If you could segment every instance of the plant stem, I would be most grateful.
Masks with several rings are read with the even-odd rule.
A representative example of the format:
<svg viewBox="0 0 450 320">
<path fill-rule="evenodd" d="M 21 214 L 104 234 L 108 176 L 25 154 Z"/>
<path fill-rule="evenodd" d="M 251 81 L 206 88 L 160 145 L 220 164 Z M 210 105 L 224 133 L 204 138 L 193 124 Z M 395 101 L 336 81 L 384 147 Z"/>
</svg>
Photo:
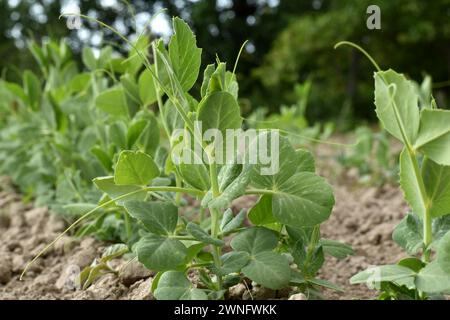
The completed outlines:
<svg viewBox="0 0 450 320">
<path fill-rule="evenodd" d="M 175 235 L 171 235 L 170 238 L 173 239 L 183 240 L 192 241 L 198 241 L 198 240 L 190 236 Z"/>
<path fill-rule="evenodd" d="M 175 173 L 176 183 L 176 187 L 182 187 L 182 182 L 181 177 L 177 174 L 179 173 Z M 175 196 L 175 202 L 177 206 L 180 206 L 181 198 L 182 194 L 181 193 L 177 193 Z"/>
<path fill-rule="evenodd" d="M 217 175 L 217 169 L 216 165 L 215 160 L 211 155 L 209 155 L 210 163 L 210 177 L 212 189 L 213 196 L 214 198 L 220 195 L 220 193 Z M 219 222 L 220 212 L 216 209 L 210 208 L 211 218 L 211 236 L 214 238 L 218 238 L 219 232 Z M 219 246 L 213 246 L 213 253 L 214 263 L 217 269 L 220 269 L 221 265 L 220 259 L 221 249 Z M 222 279 L 220 275 L 217 275 L 217 279 L 218 289 L 220 290 L 222 286 Z"/>
<path fill-rule="evenodd" d="M 204 207 L 200 207 L 199 212 L 199 222 L 202 222 L 204 220 L 205 216 L 205 209 Z"/>
<path fill-rule="evenodd" d="M 129 242 L 132 236 L 132 232 L 131 227 L 130 217 L 127 211 L 125 209 L 124 214 L 125 227 L 127 236 L 127 241 Z"/>
<path fill-rule="evenodd" d="M 422 173 L 420 169 L 418 161 L 416 156 L 413 150 L 408 149 L 408 151 L 412 160 L 414 170 L 414 174 L 418 184 L 423 204 L 424 202 L 423 223 L 423 233 L 424 255 L 424 261 L 429 263 L 429 253 L 428 249 L 432 242 L 432 220 L 430 212 L 430 203 L 427 195 Z"/>
<path fill-rule="evenodd" d="M 211 236 L 214 238 L 218 238 L 219 224 L 219 220 L 220 212 L 216 209 L 210 209 L 211 215 Z M 219 269 L 221 266 L 220 258 L 221 250 L 219 246 L 213 246 L 213 255 L 215 267 Z M 222 280 L 221 276 L 217 275 L 217 283 L 219 288 L 218 289 L 220 290 L 222 286 Z"/>
</svg>

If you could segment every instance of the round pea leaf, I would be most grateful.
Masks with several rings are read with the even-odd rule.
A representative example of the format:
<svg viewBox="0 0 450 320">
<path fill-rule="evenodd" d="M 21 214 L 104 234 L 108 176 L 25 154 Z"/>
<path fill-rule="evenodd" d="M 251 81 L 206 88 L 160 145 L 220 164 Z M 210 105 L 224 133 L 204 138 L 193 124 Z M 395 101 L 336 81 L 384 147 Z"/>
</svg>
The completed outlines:
<svg viewBox="0 0 450 320">
<path fill-rule="evenodd" d="M 191 283 L 183 272 L 169 271 L 162 274 L 159 280 L 158 285 L 154 293 L 157 300 L 207 300 L 207 295 L 201 290 L 196 288 L 192 288 Z"/>
<path fill-rule="evenodd" d="M 245 276 L 265 287 L 276 290 L 288 286 L 290 279 L 290 268 L 287 259 L 283 256 L 281 254 L 269 251 L 257 253 L 251 256 L 251 262 L 241 270 Z"/>
<path fill-rule="evenodd" d="M 135 248 L 137 253 L 138 259 L 148 269 L 160 271 L 174 269 L 184 262 L 187 252 L 187 248 L 178 240 L 151 234 L 144 237 L 137 243 Z"/>
<path fill-rule="evenodd" d="M 272 202 L 273 215 L 275 219 L 283 224 L 295 227 L 313 226 L 321 223 L 327 220 L 330 215 L 335 202 L 332 189 L 325 179 L 310 172 L 302 172 L 294 175 L 280 185 L 274 192 Z"/>
<path fill-rule="evenodd" d="M 132 200 L 124 203 L 125 208 L 131 216 L 141 221 L 150 232 L 161 235 L 167 235 L 173 232 L 176 227 L 178 219 L 178 208 L 170 202 L 149 202 Z"/>
<path fill-rule="evenodd" d="M 152 157 L 140 151 L 126 151 L 121 152 L 115 169 L 114 180 L 117 185 L 139 185 L 143 186 L 148 184 L 153 179 L 159 176 L 160 173 L 158 168 Z"/>
<path fill-rule="evenodd" d="M 264 251 L 268 251 L 272 250 L 277 246 L 278 242 L 277 234 L 273 231 L 262 227 L 255 227 L 243 231 L 233 238 L 230 245 L 236 251 L 244 251 L 253 254 L 259 253 Z"/>
<path fill-rule="evenodd" d="M 198 121 L 201 121 L 202 127 L 202 133 L 209 129 L 217 129 L 224 133 L 225 133 L 226 129 L 237 129 L 241 127 L 242 121 L 240 114 L 240 108 L 235 98 L 228 92 L 219 91 L 211 94 L 204 98 L 199 104 Z"/>
</svg>

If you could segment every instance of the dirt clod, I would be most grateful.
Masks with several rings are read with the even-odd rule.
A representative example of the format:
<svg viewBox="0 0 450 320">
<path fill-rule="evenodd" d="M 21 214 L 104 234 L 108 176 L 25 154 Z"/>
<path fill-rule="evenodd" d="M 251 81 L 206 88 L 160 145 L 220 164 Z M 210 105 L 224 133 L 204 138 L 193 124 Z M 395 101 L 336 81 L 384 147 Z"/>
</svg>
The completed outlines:
<svg viewBox="0 0 450 320">
<path fill-rule="evenodd" d="M 12 265 L 9 256 L 5 253 L 0 253 L 0 262 L 1 260 L 0 267 L 0 284 L 5 284 L 9 282 L 11 278 L 12 274 Z"/>
<path fill-rule="evenodd" d="M 296 293 L 298 294 L 294 294 L 290 296 L 288 300 L 308 300 L 306 296 L 302 293 Z"/>
<path fill-rule="evenodd" d="M 134 261 L 131 262 L 124 265 L 119 271 L 119 278 L 122 284 L 128 287 L 138 281 L 144 279 L 148 278 L 154 275 L 154 273 L 147 269 L 138 261 Z"/>
</svg>

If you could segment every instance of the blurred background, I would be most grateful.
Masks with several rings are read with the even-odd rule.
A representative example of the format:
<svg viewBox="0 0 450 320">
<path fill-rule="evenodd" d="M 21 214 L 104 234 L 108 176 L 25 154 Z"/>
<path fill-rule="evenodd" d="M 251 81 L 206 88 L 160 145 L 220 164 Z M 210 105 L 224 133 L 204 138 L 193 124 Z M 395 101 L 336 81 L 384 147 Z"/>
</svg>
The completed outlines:
<svg viewBox="0 0 450 320">
<path fill-rule="evenodd" d="M 166 37 L 171 34 L 170 16 L 179 16 L 188 21 L 197 36 L 198 45 L 203 48 L 203 65 L 213 63 L 217 56 L 231 68 L 244 41 L 248 40 L 239 62 L 237 73 L 240 89 L 241 103 L 248 113 L 262 107 L 270 113 L 279 111 L 280 106 L 294 104 L 297 98 L 295 87 L 298 83 L 311 82 L 307 113 L 307 118 L 311 121 L 334 119 L 340 128 L 351 128 L 357 123 L 375 120 L 373 101 L 373 66 L 359 53 L 348 48 L 333 50 L 335 42 L 347 40 L 360 44 L 376 59 L 382 68 L 392 68 L 407 75 L 420 83 L 426 74 L 433 78 L 434 94 L 441 108 L 448 107 L 450 68 L 450 0 L 345 0 L 167 0 L 163 1 L 137 0 L 127 2 L 118 0 L 0 0 L 0 68 L 4 79 L 19 82 L 25 69 L 40 72 L 27 47 L 29 40 L 67 39 L 81 65 L 81 50 L 84 45 L 99 48 L 110 44 L 118 51 L 124 51 L 123 42 L 117 36 L 93 23 L 83 20 L 81 28 L 72 31 L 67 27 L 65 18 L 58 18 L 62 12 L 74 12 L 78 7 L 81 13 L 101 20 L 113 26 L 128 37 L 133 38 L 146 27 L 152 15 L 162 9 L 167 9 L 149 24 L 152 32 Z M 381 30 L 369 30 L 366 26 L 367 15 L 366 10 L 371 3 L 381 7 Z"/>
</svg>

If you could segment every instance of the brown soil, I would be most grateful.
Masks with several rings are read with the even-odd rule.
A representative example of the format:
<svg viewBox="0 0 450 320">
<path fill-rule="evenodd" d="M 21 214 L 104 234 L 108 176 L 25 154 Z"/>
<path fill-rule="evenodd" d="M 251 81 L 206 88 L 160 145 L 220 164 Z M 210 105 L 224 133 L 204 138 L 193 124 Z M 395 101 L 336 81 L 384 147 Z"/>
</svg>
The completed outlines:
<svg viewBox="0 0 450 320">
<path fill-rule="evenodd" d="M 19 196 L 3 180 L 0 184 L 0 300 L 5 299 L 153 299 L 150 288 L 153 275 L 136 261 L 129 263 L 119 259 L 115 263 L 114 267 L 120 271 L 117 275 L 112 273 L 101 277 L 87 290 L 79 290 L 74 283 L 74 274 L 100 256 L 105 245 L 91 238 L 77 239 L 69 236 L 65 237 L 34 264 L 22 281 L 18 279 L 25 264 L 48 243 L 54 239 L 67 225 L 64 221 L 44 208 L 35 208 L 22 202 Z M 376 293 L 362 285 L 354 286 L 349 284 L 349 277 L 371 265 L 393 263 L 403 256 L 402 251 L 391 241 L 391 235 L 394 228 L 407 211 L 402 194 L 397 187 L 386 186 L 379 189 L 358 187 L 354 183 L 354 175 L 334 172 L 327 168 L 333 167 L 328 164 L 321 173 L 331 180 L 335 191 L 336 203 L 331 219 L 323 225 L 322 231 L 325 238 L 338 240 L 352 245 L 356 254 L 341 261 L 329 257 L 319 276 L 339 285 L 344 289 L 343 293 L 325 290 L 325 297 L 329 299 L 366 299 L 376 297 Z M 231 298 L 280 298 L 288 293 L 262 291 L 258 288 L 252 289 L 252 296 L 242 285 L 234 288 Z M 237 206 L 249 205 L 249 200 L 245 201 Z"/>
<path fill-rule="evenodd" d="M 395 227 L 406 213 L 408 209 L 403 200 L 403 196 L 400 190 L 391 186 L 386 186 L 380 189 L 371 188 L 359 189 L 352 189 L 346 186 L 335 187 L 336 204 L 330 220 L 325 223 L 322 228 L 323 237 L 344 242 L 351 245 L 356 254 L 340 261 L 334 258 L 328 258 L 321 271 L 321 277 L 341 286 L 344 291 L 343 293 L 327 290 L 325 296 L 330 299 L 367 299 L 376 297 L 376 292 L 370 290 L 364 285 L 350 285 L 349 280 L 352 276 L 372 265 L 388 264 L 396 262 L 405 255 L 400 248 L 392 240 L 392 233 Z"/>
</svg>

